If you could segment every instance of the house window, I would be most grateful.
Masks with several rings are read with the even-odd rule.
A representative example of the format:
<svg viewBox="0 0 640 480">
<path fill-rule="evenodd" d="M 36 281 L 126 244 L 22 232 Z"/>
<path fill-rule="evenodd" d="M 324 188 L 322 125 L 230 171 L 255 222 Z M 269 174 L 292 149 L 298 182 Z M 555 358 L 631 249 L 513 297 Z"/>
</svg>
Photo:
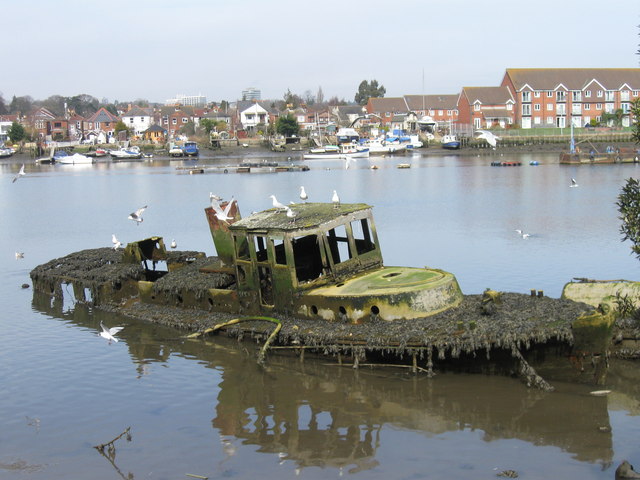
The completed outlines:
<svg viewBox="0 0 640 480">
<path fill-rule="evenodd" d="M 542 92 L 538 91 L 535 91 L 534 93 L 534 97 L 536 98 L 540 98 L 540 93 Z"/>
<path fill-rule="evenodd" d="M 603 97 L 603 92 L 602 90 L 598 90 L 597 93 L 597 97 L 599 98 Z"/>
<path fill-rule="evenodd" d="M 477 102 L 474 106 L 474 110 L 476 111 L 480 111 L 480 104 L 477 104 Z"/>
<path fill-rule="evenodd" d="M 546 119 L 546 123 L 552 125 L 553 125 L 554 121 L 554 117 L 550 116 L 549 115 Z"/>
<path fill-rule="evenodd" d="M 605 93 L 605 101 L 609 102 L 613 102 L 615 99 L 615 92 L 613 91 L 607 90 Z"/>
<path fill-rule="evenodd" d="M 572 94 L 572 101 L 575 102 L 580 102 L 581 100 L 581 91 L 573 91 Z"/>
<path fill-rule="evenodd" d="M 451 110 L 447 110 L 447 116 L 451 116 L 452 115 L 452 111 Z"/>
<path fill-rule="evenodd" d="M 176 118 L 172 118 L 172 125 L 176 125 L 177 124 L 177 120 Z"/>
<path fill-rule="evenodd" d="M 620 97 L 621 101 L 628 101 L 630 98 L 630 92 L 627 90 L 625 90 L 621 92 Z"/>
<path fill-rule="evenodd" d="M 602 105 L 601 103 L 597 103 L 596 106 L 596 110 L 602 110 Z"/>
<path fill-rule="evenodd" d="M 591 96 L 591 91 L 585 91 L 585 96 L 586 98 L 590 98 Z"/>
<path fill-rule="evenodd" d="M 531 105 L 529 104 L 523 104 L 522 107 L 522 115 L 526 115 L 527 116 L 531 115 Z"/>
<path fill-rule="evenodd" d="M 564 91 L 557 91 L 556 94 L 556 101 L 559 102 L 565 102 L 566 100 L 566 92 Z"/>
<path fill-rule="evenodd" d="M 506 105 L 507 110 L 511 111 L 513 109 L 513 105 L 510 103 Z"/>
<path fill-rule="evenodd" d="M 541 118 L 539 117 L 535 117 L 534 120 L 534 124 L 536 125 L 540 125 L 541 123 Z"/>
<path fill-rule="evenodd" d="M 130 123 L 133 124 L 134 122 L 134 118 L 132 117 L 130 117 Z"/>
<path fill-rule="evenodd" d="M 547 104 L 546 106 L 546 110 L 549 111 L 553 111 L 554 105 L 552 104 Z"/>
<path fill-rule="evenodd" d="M 184 117 L 182 119 L 182 123 L 184 124 L 188 123 L 188 118 Z"/>
<path fill-rule="evenodd" d="M 443 110 L 438 110 L 438 115 L 441 116 L 443 115 Z"/>
<path fill-rule="evenodd" d="M 621 103 L 621 107 L 622 111 L 624 114 L 628 114 L 630 111 L 630 104 L 626 102 L 622 102 L 624 103 Z"/>
<path fill-rule="evenodd" d="M 547 98 L 553 98 L 553 91 L 549 90 L 548 92 L 547 90 Z"/>
<path fill-rule="evenodd" d="M 522 101 L 525 102 L 530 102 L 531 100 L 531 92 L 529 91 L 523 91 L 522 94 Z"/>
<path fill-rule="evenodd" d="M 633 96 L 636 97 L 639 95 L 639 91 L 637 90 L 633 90 L 632 93 Z"/>
<path fill-rule="evenodd" d="M 585 110 L 590 110 L 590 105 L 592 104 L 587 103 L 583 104 L 584 111 Z"/>
<path fill-rule="evenodd" d="M 541 105 L 537 103 L 538 104 L 534 104 L 534 110 L 536 111 L 540 111 L 541 109 Z"/>
</svg>

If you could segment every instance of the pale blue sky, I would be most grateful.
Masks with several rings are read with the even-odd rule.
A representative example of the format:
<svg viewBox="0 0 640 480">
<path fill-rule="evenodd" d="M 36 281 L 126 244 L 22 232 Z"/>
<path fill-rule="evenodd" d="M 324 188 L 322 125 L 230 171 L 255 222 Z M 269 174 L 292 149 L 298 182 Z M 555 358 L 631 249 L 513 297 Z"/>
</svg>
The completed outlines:
<svg viewBox="0 0 640 480">
<path fill-rule="evenodd" d="M 337 96 L 351 102 L 361 81 L 375 79 L 387 89 L 387 96 L 458 93 L 463 86 L 492 86 L 500 84 L 506 68 L 583 67 L 637 68 L 640 60 L 638 54 L 640 11 L 637 0 L 598 1 L 552 0 L 527 1 L 515 0 L 406 0 L 402 2 L 371 0 L 324 0 L 317 2 L 292 0 L 112 0 L 100 2 L 88 0 L 27 0 L 2 3 L 2 29 L 3 61 L 0 70 L 0 91 L 7 102 L 14 95 L 44 99 L 52 95 L 71 96 L 84 93 L 100 98 L 123 101 L 141 98 L 161 102 L 178 94 L 205 95 L 208 100 L 238 100 L 243 89 L 252 85 L 262 91 L 262 98 L 282 98 L 287 89 L 302 96 L 307 90 L 315 94 L 320 86 L 326 98 Z"/>
</svg>

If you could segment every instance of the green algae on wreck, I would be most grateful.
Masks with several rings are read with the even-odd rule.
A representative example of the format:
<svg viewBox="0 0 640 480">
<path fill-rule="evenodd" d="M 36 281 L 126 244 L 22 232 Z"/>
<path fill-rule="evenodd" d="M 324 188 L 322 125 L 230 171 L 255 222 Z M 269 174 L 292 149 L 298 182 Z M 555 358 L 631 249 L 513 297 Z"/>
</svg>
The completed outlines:
<svg viewBox="0 0 640 480">
<path fill-rule="evenodd" d="M 167 252 L 160 236 L 129 243 L 123 252 L 107 248 L 81 251 L 36 267 L 31 273 L 35 293 L 61 297 L 70 285 L 77 301 L 145 320 L 201 331 L 237 317 L 267 316 L 279 318 L 282 328 L 275 341 L 280 348 L 309 348 L 325 354 L 350 357 L 356 365 L 368 355 L 411 358 L 416 372 L 419 362 L 425 362 L 425 370 L 431 373 L 435 366 L 462 360 L 473 369 L 492 357 L 509 366 L 506 370 L 541 388 L 549 387 L 527 363 L 542 358 L 547 364 L 552 356 L 540 353 L 547 347 L 564 366 L 580 365 L 574 376 L 598 384 L 604 379 L 601 358 L 607 358 L 607 339 L 593 340 L 593 325 L 607 316 L 582 302 L 489 291 L 482 295 L 463 295 L 453 274 L 438 269 L 384 266 L 370 205 L 362 204 L 335 204 L 307 203 L 292 205 L 293 218 L 275 207 L 242 219 L 236 202 L 230 206 L 228 222 L 220 220 L 210 206 L 205 211 L 218 256 L 207 258 L 203 252 Z M 229 335 L 267 337 L 271 327 L 259 322 L 248 322 L 225 329 Z M 575 362 L 577 356 L 590 362 Z"/>
</svg>

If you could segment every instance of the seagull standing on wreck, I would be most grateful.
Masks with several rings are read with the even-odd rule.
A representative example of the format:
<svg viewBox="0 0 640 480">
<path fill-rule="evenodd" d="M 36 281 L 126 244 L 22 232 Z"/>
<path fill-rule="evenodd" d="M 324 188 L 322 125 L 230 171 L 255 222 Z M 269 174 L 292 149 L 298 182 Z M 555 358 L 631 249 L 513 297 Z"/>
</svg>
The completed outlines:
<svg viewBox="0 0 640 480">
<path fill-rule="evenodd" d="M 299 195 L 301 200 L 306 201 L 308 200 L 308 196 L 305 190 L 304 186 L 301 186 L 300 189 L 300 195 Z"/>
<path fill-rule="evenodd" d="M 143 220 L 142 215 L 143 211 L 148 207 L 145 205 L 129 215 L 128 219 L 135 221 L 138 226 Z"/>
<path fill-rule="evenodd" d="M 124 327 L 120 326 L 107 329 L 101 321 L 100 323 L 100 327 L 101 325 L 102 331 L 98 334 L 102 337 L 108 340 L 110 345 L 112 341 L 113 341 L 117 343 L 118 339 L 114 336 L 121 331 Z"/>
<path fill-rule="evenodd" d="M 297 213 L 293 211 L 290 207 L 285 207 L 286 211 L 286 215 L 289 219 L 290 217 L 290 223 L 294 223 L 297 215 Z"/>
<path fill-rule="evenodd" d="M 19 171 L 14 178 L 13 177 L 12 183 L 15 183 L 20 177 L 25 175 L 25 166 L 23 163 Z"/>
<path fill-rule="evenodd" d="M 113 250 L 118 250 L 122 245 L 121 243 L 113 233 L 112 236 Z"/>
<path fill-rule="evenodd" d="M 177 244 L 175 240 L 176 239 L 172 239 L 172 241 L 170 245 L 171 248 L 173 249 L 177 248 Z"/>
<path fill-rule="evenodd" d="M 272 203 L 273 207 L 278 209 L 281 210 L 285 210 L 286 208 L 286 206 L 277 200 L 276 196 L 274 195 L 270 195 L 269 199 L 270 198 L 272 199 Z"/>
<path fill-rule="evenodd" d="M 501 137 L 496 136 L 492 132 L 484 130 L 478 130 L 474 133 L 479 136 L 475 137 L 478 139 L 482 139 L 486 140 L 489 145 L 491 145 L 494 150 L 495 150 L 497 144 L 497 140 L 501 140 Z"/>
<path fill-rule="evenodd" d="M 336 190 L 333 190 L 332 203 L 334 204 L 334 208 L 337 208 L 340 204 L 340 199 L 338 195 Z"/>
<path fill-rule="evenodd" d="M 211 191 L 209 195 L 210 199 L 211 205 L 213 208 L 214 204 L 219 204 L 223 199 L 223 198 L 217 195 L 212 192 Z"/>
</svg>

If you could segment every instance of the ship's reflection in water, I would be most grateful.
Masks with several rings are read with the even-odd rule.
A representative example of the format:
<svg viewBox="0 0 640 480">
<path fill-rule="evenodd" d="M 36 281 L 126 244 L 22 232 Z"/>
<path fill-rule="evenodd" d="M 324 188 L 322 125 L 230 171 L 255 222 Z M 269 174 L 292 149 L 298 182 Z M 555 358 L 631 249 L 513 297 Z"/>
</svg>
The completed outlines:
<svg viewBox="0 0 640 480">
<path fill-rule="evenodd" d="M 213 337 L 206 340 L 185 340 L 181 332 L 147 323 L 121 319 L 127 326 L 119 335 L 129 351 L 139 377 L 148 373 L 148 365 L 170 362 L 172 357 L 187 358 L 220 372 L 219 392 L 213 406 L 211 425 L 222 442 L 222 461 L 239 454 L 239 449 L 250 444 L 255 451 L 274 456 L 280 463 L 293 462 L 299 473 L 309 467 L 334 468 L 343 474 L 372 470 L 383 462 L 381 452 L 394 446 L 393 430 L 419 433 L 426 452 L 442 437 L 452 432 L 472 432 L 486 444 L 500 440 L 518 440 L 536 447 L 556 447 L 577 461 L 600 465 L 601 470 L 608 470 L 614 460 L 608 404 L 612 397 L 590 395 L 590 386 L 556 383 L 556 392 L 549 393 L 527 388 L 516 380 L 504 377 L 460 374 L 442 374 L 430 379 L 424 376 L 415 376 L 391 367 L 355 370 L 339 366 L 332 358 L 313 358 L 308 351 L 304 359 L 275 350 L 270 351 L 265 367 L 256 365 L 255 354 L 260 345 L 249 341 L 240 342 L 222 337 Z M 111 315 L 81 307 L 64 310 L 62 301 L 35 294 L 33 309 L 87 328 L 96 328 L 102 319 L 112 325 L 118 320 Z M 631 374 L 634 365 L 614 364 L 612 382 Z M 619 401 L 637 405 L 638 391 L 618 396 Z M 473 463 L 475 453 L 467 453 L 463 461 Z M 465 450 L 465 444 L 450 447 Z M 624 392 L 623 382 L 617 386 Z"/>
</svg>

